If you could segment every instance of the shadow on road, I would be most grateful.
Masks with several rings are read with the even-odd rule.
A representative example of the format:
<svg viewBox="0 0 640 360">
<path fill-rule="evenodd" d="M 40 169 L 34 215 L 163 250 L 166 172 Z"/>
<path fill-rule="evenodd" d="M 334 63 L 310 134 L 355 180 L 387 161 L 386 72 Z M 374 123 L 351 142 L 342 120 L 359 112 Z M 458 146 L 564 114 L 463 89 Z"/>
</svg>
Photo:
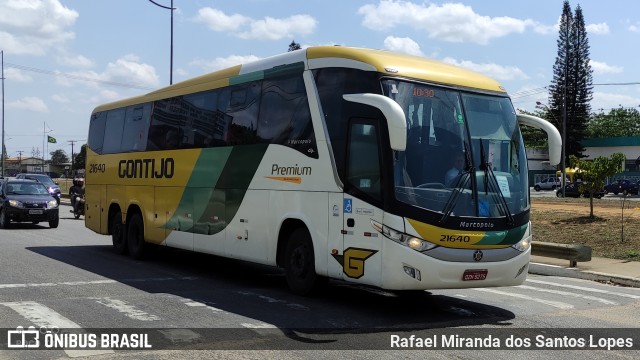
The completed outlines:
<svg viewBox="0 0 640 360">
<path fill-rule="evenodd" d="M 53 247 L 30 247 L 29 250 L 41 255 L 119 282 L 149 293 L 167 293 L 196 301 L 232 313 L 275 325 L 279 333 L 298 344 L 335 342 L 337 335 L 343 342 L 345 334 L 383 336 L 387 344 L 389 333 L 408 331 L 412 333 L 440 331 L 444 328 L 507 325 L 515 316 L 510 311 L 457 297 L 424 292 L 396 293 L 332 280 L 323 292 L 312 298 L 300 297 L 289 293 L 283 273 L 275 268 L 203 254 L 155 246 L 146 261 L 138 261 L 113 253 L 111 246 L 89 246 Z M 282 302 L 290 305 L 281 311 L 274 311 L 269 302 Z M 245 336 L 256 336 L 253 332 Z"/>
</svg>

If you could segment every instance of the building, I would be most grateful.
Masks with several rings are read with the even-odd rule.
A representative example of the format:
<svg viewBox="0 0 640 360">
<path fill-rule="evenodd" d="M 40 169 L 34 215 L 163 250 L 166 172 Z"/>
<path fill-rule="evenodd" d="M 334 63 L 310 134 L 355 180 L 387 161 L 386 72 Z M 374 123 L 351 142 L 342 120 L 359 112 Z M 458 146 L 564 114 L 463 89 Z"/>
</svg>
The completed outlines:
<svg viewBox="0 0 640 360">
<path fill-rule="evenodd" d="M 621 179 L 640 180 L 640 136 L 632 137 L 615 137 L 584 139 L 581 144 L 586 148 L 582 155 L 586 156 L 583 160 L 591 160 L 598 157 L 609 157 L 613 154 L 619 152 L 625 156 L 624 171 L 614 176 L 609 180 Z M 548 149 L 526 148 L 529 168 L 529 178 L 530 184 L 534 184 L 539 179 L 555 173 L 556 167 L 549 164 L 548 159 Z"/>
<path fill-rule="evenodd" d="M 30 157 L 9 157 L 5 159 L 5 166 L 6 168 L 4 176 L 14 176 L 19 173 L 49 173 L 50 176 L 55 177 L 59 177 L 63 174 L 65 174 L 65 167 L 70 169 L 70 164 L 50 164 L 49 161 L 44 161 L 40 158 Z"/>
</svg>

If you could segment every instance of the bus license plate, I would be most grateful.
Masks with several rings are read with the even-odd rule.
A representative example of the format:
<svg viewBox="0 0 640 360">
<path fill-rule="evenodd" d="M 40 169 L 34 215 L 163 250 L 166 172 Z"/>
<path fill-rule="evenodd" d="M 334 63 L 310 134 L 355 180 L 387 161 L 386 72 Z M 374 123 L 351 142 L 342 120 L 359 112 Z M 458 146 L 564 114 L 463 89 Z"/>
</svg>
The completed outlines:
<svg viewBox="0 0 640 360">
<path fill-rule="evenodd" d="M 466 270 L 464 271 L 462 280 L 464 281 L 485 280 L 487 276 L 488 270 L 486 269 L 481 269 L 479 270 Z"/>
<path fill-rule="evenodd" d="M 29 210 L 29 214 L 43 214 L 43 210 Z"/>
</svg>

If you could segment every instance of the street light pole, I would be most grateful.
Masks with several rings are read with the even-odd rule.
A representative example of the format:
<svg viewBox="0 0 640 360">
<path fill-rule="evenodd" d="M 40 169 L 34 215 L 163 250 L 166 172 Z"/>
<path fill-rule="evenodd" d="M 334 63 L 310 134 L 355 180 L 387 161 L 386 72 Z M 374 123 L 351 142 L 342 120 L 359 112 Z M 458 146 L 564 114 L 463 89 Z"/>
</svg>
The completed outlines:
<svg viewBox="0 0 640 360">
<path fill-rule="evenodd" d="M 3 177 L 5 174 L 5 156 L 6 158 L 5 149 L 5 124 L 4 101 L 4 70 L 3 51 L 4 50 L 0 51 L 1 65 L 1 71 L 0 78 L 2 82 L 2 139 L 2 148 L 1 152 L 2 158 L 1 162 L 2 168 L 2 173 L 0 173 L 0 177 Z"/>
<path fill-rule="evenodd" d="M 566 103 L 563 112 L 563 120 L 561 125 L 562 129 L 561 136 L 562 145 L 561 150 L 561 172 L 562 196 L 565 197 L 566 175 L 565 153 L 566 131 Z M 550 116 L 552 116 L 557 123 L 558 119 L 553 114 L 548 106 L 536 100 L 537 107 L 543 107 L 546 109 Z"/>
<path fill-rule="evenodd" d="M 170 38 L 170 86 L 173 82 L 173 12 L 175 9 L 173 6 L 173 0 L 171 0 L 171 6 L 169 7 L 159 4 L 153 0 L 148 1 L 159 7 L 170 10 L 171 14 L 170 27 L 170 33 L 171 31 Z"/>
</svg>

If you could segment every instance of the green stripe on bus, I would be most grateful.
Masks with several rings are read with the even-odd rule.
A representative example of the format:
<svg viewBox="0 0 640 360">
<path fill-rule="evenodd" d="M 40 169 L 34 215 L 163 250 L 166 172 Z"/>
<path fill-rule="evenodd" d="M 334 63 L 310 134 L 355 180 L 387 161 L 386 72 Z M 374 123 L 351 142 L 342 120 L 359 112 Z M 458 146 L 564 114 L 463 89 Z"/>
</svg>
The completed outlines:
<svg viewBox="0 0 640 360">
<path fill-rule="evenodd" d="M 291 74 L 302 73 L 304 70 L 305 66 L 303 62 L 295 62 L 297 63 L 288 64 L 275 67 L 270 69 L 257 71 L 249 73 L 239 75 L 229 78 L 229 85 L 235 85 L 244 83 L 287 75 Z"/>
<path fill-rule="evenodd" d="M 229 147 L 211 148 L 202 150 L 176 210 L 172 217 L 166 224 L 165 228 L 188 232 L 212 235 L 225 229 L 237 212 L 249 186 L 266 151 L 268 144 Z"/>
<path fill-rule="evenodd" d="M 484 237 L 475 245 L 511 245 L 516 243 L 521 240 L 527 229 L 528 225 L 529 224 L 525 224 L 519 227 L 505 231 L 487 231 Z"/>
</svg>

